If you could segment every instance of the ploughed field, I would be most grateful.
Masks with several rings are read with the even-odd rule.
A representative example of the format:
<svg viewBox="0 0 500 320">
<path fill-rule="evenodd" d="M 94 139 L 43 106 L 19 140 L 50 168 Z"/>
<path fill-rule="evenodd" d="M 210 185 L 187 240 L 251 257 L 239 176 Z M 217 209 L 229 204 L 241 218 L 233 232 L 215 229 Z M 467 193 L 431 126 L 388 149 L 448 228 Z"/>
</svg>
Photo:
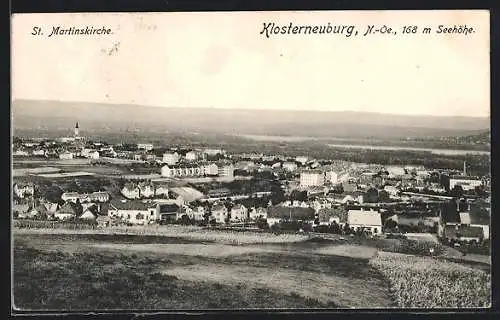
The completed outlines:
<svg viewBox="0 0 500 320">
<path fill-rule="evenodd" d="M 396 307 L 389 293 L 390 283 L 368 262 L 376 253 L 376 249 L 357 246 L 306 241 L 292 244 L 256 244 L 234 245 L 213 241 L 154 236 L 88 234 L 42 234 L 14 231 L 14 306 L 22 310 L 161 309 L 185 309 L 343 308 Z"/>
<path fill-rule="evenodd" d="M 167 310 L 210 309 L 391 308 L 478 308 L 491 306 L 491 272 L 488 264 L 461 260 L 445 251 L 438 257 L 419 256 L 419 247 L 404 247 L 393 239 L 363 240 L 347 239 L 327 240 L 298 235 L 276 235 L 247 232 L 241 233 L 207 230 L 191 227 L 173 227 L 169 228 L 118 229 L 98 230 L 32 229 L 13 229 L 14 249 L 14 306 L 22 310 L 85 310 L 126 309 L 141 310 L 162 309 Z M 414 254 L 408 254 L 409 249 L 416 250 Z"/>
</svg>

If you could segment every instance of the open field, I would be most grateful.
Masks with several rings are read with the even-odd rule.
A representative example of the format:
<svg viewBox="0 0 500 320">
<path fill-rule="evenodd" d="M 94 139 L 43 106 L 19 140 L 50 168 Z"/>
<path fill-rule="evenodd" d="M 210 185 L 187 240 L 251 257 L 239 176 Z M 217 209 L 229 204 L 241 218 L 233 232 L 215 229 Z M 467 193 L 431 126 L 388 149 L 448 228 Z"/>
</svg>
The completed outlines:
<svg viewBox="0 0 500 320">
<path fill-rule="evenodd" d="M 155 236 L 175 238 L 196 241 L 215 241 L 226 244 L 236 244 L 240 245 L 253 244 L 293 243 L 307 240 L 309 237 L 305 235 L 295 234 L 284 234 L 276 235 L 268 233 L 229 231 L 213 231 L 194 226 L 169 225 L 163 226 L 152 225 L 152 226 L 123 227 L 119 226 L 110 227 L 103 229 L 81 229 L 77 230 L 65 229 L 48 229 L 44 228 L 28 229 L 13 229 L 14 234 L 25 235 L 36 235 L 40 236 L 47 235 L 76 235 L 93 236 L 97 235 L 106 236 L 119 236 L 123 235 L 138 236 Z"/>
<path fill-rule="evenodd" d="M 42 174 L 38 174 L 38 176 L 45 178 L 63 178 L 72 177 L 91 176 L 96 174 L 94 173 L 82 171 L 75 171 L 77 172 L 72 172 L 54 173 Z"/>
<path fill-rule="evenodd" d="M 207 230 L 199 227 L 176 226 L 118 227 L 90 230 L 40 229 L 13 229 L 14 249 L 14 294 L 16 307 L 23 309 L 117 309 L 193 309 L 312 308 L 483 307 L 489 305 L 491 280 L 489 266 L 481 262 L 464 261 L 457 257 L 421 257 L 381 251 L 385 248 L 398 246 L 399 241 L 394 239 L 323 239 L 313 236 L 294 234 L 275 235 L 266 233 Z"/>
<path fill-rule="evenodd" d="M 157 238 L 130 236 L 92 236 L 80 234 L 69 235 L 14 233 L 14 300 L 16 308 L 36 310 L 67 309 L 78 310 L 123 308 L 128 309 L 215 309 L 264 308 L 321 308 L 388 307 L 394 306 L 389 294 L 387 282 L 374 268 L 370 267 L 366 258 L 354 258 L 329 254 L 311 254 L 311 246 L 330 245 L 306 242 L 293 248 L 276 244 L 266 247 L 259 245 L 238 246 L 200 241 L 196 242 L 167 237 Z"/>
<path fill-rule="evenodd" d="M 372 260 L 371 265 L 382 271 L 391 283 L 391 291 L 399 307 L 406 308 L 486 308 L 491 306 L 491 277 L 490 273 L 452 262 L 426 257 L 417 257 L 403 254 L 380 252 L 378 257 Z"/>
</svg>

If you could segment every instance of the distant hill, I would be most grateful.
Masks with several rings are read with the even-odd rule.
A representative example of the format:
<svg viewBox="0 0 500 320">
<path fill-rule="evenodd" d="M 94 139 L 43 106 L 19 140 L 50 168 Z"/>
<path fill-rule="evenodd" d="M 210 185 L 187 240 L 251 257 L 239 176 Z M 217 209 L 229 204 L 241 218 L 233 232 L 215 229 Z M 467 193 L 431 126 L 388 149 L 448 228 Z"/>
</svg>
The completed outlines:
<svg viewBox="0 0 500 320">
<path fill-rule="evenodd" d="M 462 117 L 411 116 L 358 112 L 289 111 L 278 110 L 236 110 L 205 108 L 164 108 L 147 106 L 70 102 L 24 100 L 15 100 L 12 105 L 13 128 L 14 132 L 26 130 L 45 132 L 68 132 L 78 120 L 83 131 L 104 133 L 108 132 L 123 133 L 142 133 L 189 132 L 220 134 L 243 134 L 354 138 L 362 138 L 369 137 L 387 139 L 406 137 L 455 136 L 474 135 L 490 129 L 490 118 Z"/>
</svg>

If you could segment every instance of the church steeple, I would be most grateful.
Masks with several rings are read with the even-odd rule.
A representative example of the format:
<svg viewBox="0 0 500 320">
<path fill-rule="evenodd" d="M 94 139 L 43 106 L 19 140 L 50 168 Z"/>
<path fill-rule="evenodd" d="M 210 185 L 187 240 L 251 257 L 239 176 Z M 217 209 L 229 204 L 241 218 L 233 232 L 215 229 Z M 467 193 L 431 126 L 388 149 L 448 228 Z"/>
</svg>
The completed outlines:
<svg viewBox="0 0 500 320">
<path fill-rule="evenodd" d="M 78 137 L 79 135 L 79 124 L 77 121 L 76 124 L 74 131 L 75 137 Z"/>
</svg>

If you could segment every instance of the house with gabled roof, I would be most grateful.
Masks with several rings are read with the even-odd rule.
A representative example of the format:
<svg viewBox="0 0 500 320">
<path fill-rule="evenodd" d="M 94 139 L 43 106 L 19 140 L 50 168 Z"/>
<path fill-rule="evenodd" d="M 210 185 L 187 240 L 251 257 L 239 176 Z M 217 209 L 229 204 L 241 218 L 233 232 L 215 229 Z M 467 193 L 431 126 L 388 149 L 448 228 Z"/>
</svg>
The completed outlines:
<svg viewBox="0 0 500 320">
<path fill-rule="evenodd" d="M 79 219 L 91 221 L 94 221 L 98 218 L 99 214 L 99 209 L 97 205 L 92 205 L 94 206 L 90 206 L 83 211 L 82 215 L 80 215 Z"/>
<path fill-rule="evenodd" d="M 20 198 L 23 198 L 33 196 L 35 191 L 35 187 L 34 184 L 30 183 L 15 183 L 13 187 L 14 194 Z"/>
<path fill-rule="evenodd" d="M 58 220 L 67 220 L 72 219 L 78 216 L 79 212 L 77 207 L 74 203 L 70 202 L 67 202 L 59 208 L 54 215 Z"/>
<path fill-rule="evenodd" d="M 169 204 L 162 203 L 157 205 L 157 214 L 159 217 L 161 221 L 172 221 L 176 220 L 180 218 L 181 211 L 181 207 L 175 203 Z"/>
<path fill-rule="evenodd" d="M 380 213 L 376 211 L 368 210 L 349 210 L 347 216 L 347 222 L 350 228 L 355 231 L 360 231 L 367 232 L 374 235 L 378 235 L 382 234 L 382 222 Z"/>
<path fill-rule="evenodd" d="M 30 218 L 34 219 L 38 219 L 43 220 L 47 219 L 47 218 L 49 214 L 47 209 L 44 205 L 40 204 L 39 204 L 29 211 L 29 214 Z"/>
<path fill-rule="evenodd" d="M 227 218 L 228 218 L 229 213 L 227 208 L 225 205 L 221 204 L 214 204 L 211 209 L 212 215 L 217 223 L 225 223 Z"/>
<path fill-rule="evenodd" d="M 459 212 L 460 222 L 459 227 L 460 231 L 459 232 L 464 238 L 464 234 L 468 232 L 470 233 L 474 233 L 474 239 L 481 240 L 485 240 L 490 238 L 490 234 L 491 216 L 487 212 L 481 211 L 466 211 L 464 212 Z M 481 230 L 481 234 L 476 237 L 477 230 Z M 454 225 L 457 226 L 457 224 Z"/>
<path fill-rule="evenodd" d="M 337 213 L 337 211 L 333 208 L 322 208 L 318 210 L 317 215 L 319 220 L 319 224 L 322 225 L 330 225 L 335 222 L 335 223 L 339 224 L 340 222 L 340 217 Z"/>
<path fill-rule="evenodd" d="M 110 226 L 112 221 L 110 217 L 106 215 L 99 215 L 96 219 L 96 220 L 98 227 L 105 227 Z"/>
<path fill-rule="evenodd" d="M 163 196 L 168 197 L 169 193 L 169 187 L 166 185 L 159 185 L 155 187 L 155 196 Z"/>
<path fill-rule="evenodd" d="M 12 207 L 12 212 L 13 214 L 17 214 L 19 218 L 22 218 L 29 212 L 30 208 L 30 204 L 28 203 L 25 203 L 21 204 L 13 204 Z"/>
<path fill-rule="evenodd" d="M 142 225 L 154 222 L 158 219 L 157 212 L 157 208 L 156 204 L 147 203 L 137 200 L 116 199 L 112 199 L 109 204 L 107 215 L 112 218 L 116 218 L 128 223 L 139 225 Z"/>
<path fill-rule="evenodd" d="M 231 208 L 231 212 L 230 219 L 231 222 L 242 222 L 248 220 L 248 210 L 244 205 L 240 204 L 237 204 Z"/>
<path fill-rule="evenodd" d="M 249 219 L 252 220 L 256 220 L 260 218 L 265 219 L 267 219 L 267 209 L 262 207 L 257 207 L 259 208 L 252 208 L 249 213 Z"/>
<path fill-rule="evenodd" d="M 150 198 L 155 196 L 155 188 L 154 184 L 148 181 L 144 182 L 140 182 L 138 185 L 139 190 L 140 188 L 140 197 L 143 198 Z"/>
<path fill-rule="evenodd" d="M 46 202 L 43 204 L 46 208 L 48 213 L 48 215 L 54 216 L 54 215 L 57 211 L 59 208 L 59 204 L 57 203 Z"/>
<path fill-rule="evenodd" d="M 139 199 L 141 196 L 141 192 L 140 188 L 136 185 L 132 183 L 126 183 L 123 188 L 122 187 L 121 193 L 125 198 L 130 199 Z"/>
</svg>

